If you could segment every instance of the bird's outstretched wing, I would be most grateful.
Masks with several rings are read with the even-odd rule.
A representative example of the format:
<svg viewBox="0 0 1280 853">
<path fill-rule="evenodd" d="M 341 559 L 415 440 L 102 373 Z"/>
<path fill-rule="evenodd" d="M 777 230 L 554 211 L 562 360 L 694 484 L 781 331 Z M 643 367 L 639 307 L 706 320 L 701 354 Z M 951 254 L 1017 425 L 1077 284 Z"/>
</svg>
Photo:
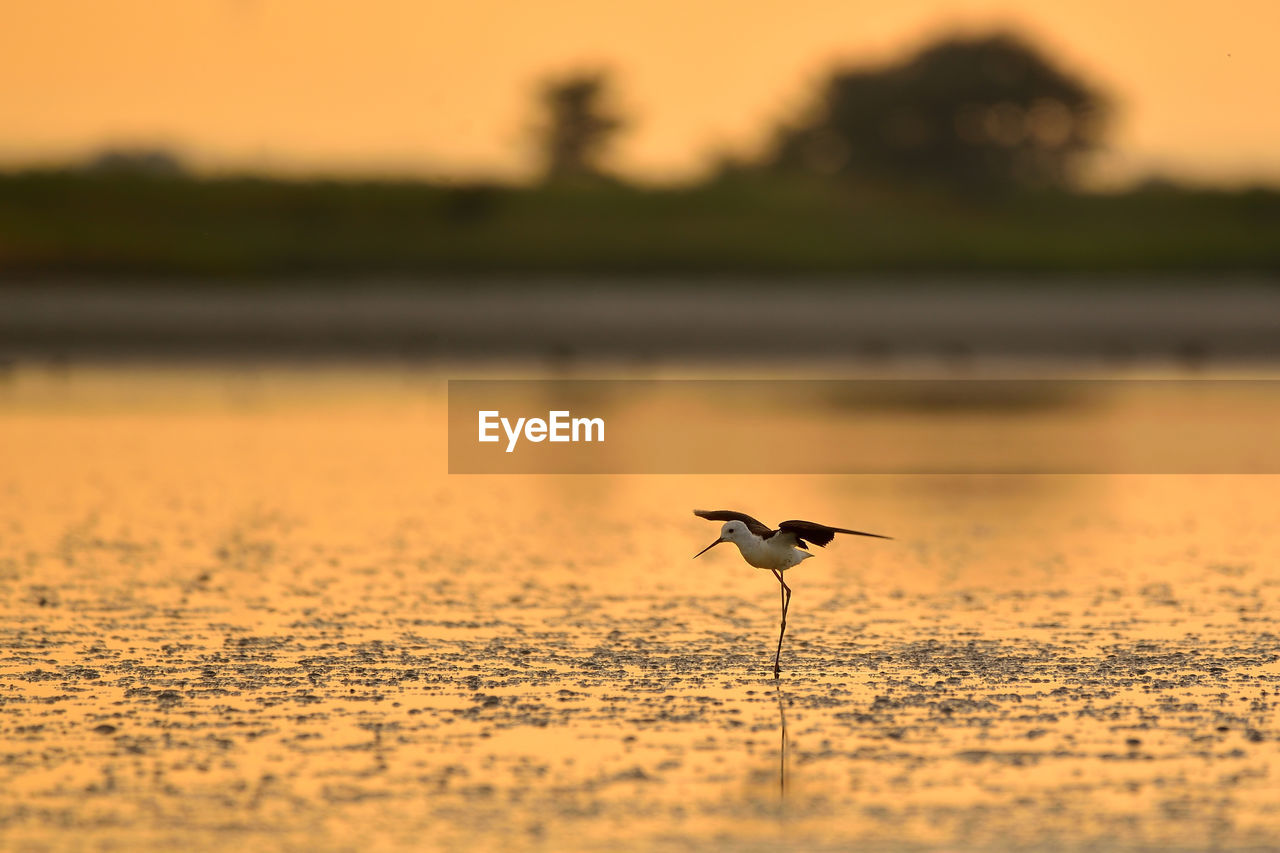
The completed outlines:
<svg viewBox="0 0 1280 853">
<path fill-rule="evenodd" d="M 780 523 L 778 530 L 779 534 L 789 533 L 795 537 L 800 547 L 804 547 L 805 541 L 821 547 L 828 545 L 835 537 L 835 533 L 841 533 L 885 539 L 891 539 L 892 537 L 848 529 L 832 527 L 802 520 L 789 520 Z"/>
<path fill-rule="evenodd" d="M 694 509 L 694 514 L 705 519 L 715 521 L 731 521 L 735 520 L 743 522 L 747 527 L 749 531 L 763 538 L 767 538 L 775 532 L 762 522 L 744 513 L 730 510 L 717 510 L 711 511 Z"/>
</svg>

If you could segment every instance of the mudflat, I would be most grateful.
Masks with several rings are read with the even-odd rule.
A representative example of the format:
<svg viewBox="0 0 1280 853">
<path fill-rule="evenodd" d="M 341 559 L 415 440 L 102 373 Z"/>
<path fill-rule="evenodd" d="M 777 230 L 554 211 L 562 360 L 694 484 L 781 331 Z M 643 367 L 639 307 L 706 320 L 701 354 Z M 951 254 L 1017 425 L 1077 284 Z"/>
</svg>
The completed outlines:
<svg viewBox="0 0 1280 853">
<path fill-rule="evenodd" d="M 316 371 L 270 375 L 223 369 L 14 371 L 0 391 L 0 829 L 6 849 L 844 849 L 1267 850 L 1279 836 L 1280 551 L 1273 476 L 474 476 L 445 474 L 443 378 L 410 370 Z M 842 539 L 786 576 L 794 590 L 780 680 L 770 677 L 779 606 L 776 581 L 724 548 L 691 562 L 715 531 L 688 511 L 706 503 L 736 507 L 772 522 L 794 516 L 891 534 L 895 541 Z"/>
</svg>

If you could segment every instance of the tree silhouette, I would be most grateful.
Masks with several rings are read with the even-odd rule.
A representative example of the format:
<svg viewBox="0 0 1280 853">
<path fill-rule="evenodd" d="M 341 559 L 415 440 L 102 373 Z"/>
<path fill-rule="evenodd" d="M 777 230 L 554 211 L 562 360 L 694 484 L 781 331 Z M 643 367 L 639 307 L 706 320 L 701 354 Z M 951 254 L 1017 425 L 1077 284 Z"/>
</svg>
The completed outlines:
<svg viewBox="0 0 1280 853">
<path fill-rule="evenodd" d="M 626 123 L 622 118 L 612 113 L 608 107 L 611 85 L 606 71 L 576 72 L 575 74 L 543 83 L 540 102 L 544 115 L 538 130 L 545 178 L 551 181 L 600 178 L 605 174 L 601 165 L 611 143 Z"/>
<path fill-rule="evenodd" d="M 931 45 L 903 63 L 880 68 L 837 70 L 826 80 L 811 119 L 778 131 L 771 164 L 776 169 L 894 181 L 931 183 L 968 191 L 998 191 L 1021 187 L 1068 186 L 1074 181 L 1081 156 L 1098 146 L 1108 107 L 1101 93 L 1059 69 L 1034 48 L 1013 35 L 999 34 L 969 39 L 953 38 Z"/>
</svg>

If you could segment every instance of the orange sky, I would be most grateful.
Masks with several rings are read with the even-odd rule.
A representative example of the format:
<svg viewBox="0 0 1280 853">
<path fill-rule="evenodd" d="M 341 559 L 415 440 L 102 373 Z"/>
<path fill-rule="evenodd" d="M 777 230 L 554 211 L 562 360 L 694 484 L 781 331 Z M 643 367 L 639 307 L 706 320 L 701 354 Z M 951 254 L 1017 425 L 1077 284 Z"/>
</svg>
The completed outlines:
<svg viewBox="0 0 1280 853">
<path fill-rule="evenodd" d="M 617 163 L 630 174 L 653 179 L 681 178 L 696 173 L 715 150 L 752 151 L 771 124 L 801 108 L 813 83 L 834 62 L 890 58 L 949 28 L 1015 27 L 1116 96 L 1121 109 L 1113 146 L 1098 173 L 1123 177 L 1158 170 L 1202 180 L 1280 179 L 1280 54 L 1273 46 L 1280 19 L 1277 0 L 892 0 L 362 0 L 8 0 L 0 33 L 0 162 L 62 160 L 108 144 L 141 143 L 169 145 L 204 167 L 283 170 L 528 175 L 532 167 L 532 96 L 539 78 L 588 64 L 615 69 L 622 104 L 636 123 L 618 151 Z"/>
</svg>

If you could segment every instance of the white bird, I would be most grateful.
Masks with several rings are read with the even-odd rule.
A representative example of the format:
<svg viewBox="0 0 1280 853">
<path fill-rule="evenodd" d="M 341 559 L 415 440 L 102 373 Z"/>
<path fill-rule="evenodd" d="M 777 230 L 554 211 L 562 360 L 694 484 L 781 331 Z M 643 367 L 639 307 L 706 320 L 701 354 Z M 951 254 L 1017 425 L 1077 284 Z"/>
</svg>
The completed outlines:
<svg viewBox="0 0 1280 853">
<path fill-rule="evenodd" d="M 695 559 L 722 542 L 731 542 L 737 545 L 744 560 L 754 567 L 771 571 L 781 585 L 782 612 L 780 631 L 774 665 L 774 677 L 778 678 L 780 671 L 780 653 L 792 591 L 783 578 L 783 573 L 814 555 L 807 550 L 809 544 L 825 547 L 840 533 L 885 539 L 892 537 L 798 520 L 783 521 L 775 530 L 745 513 L 729 510 L 693 510 L 695 516 L 714 521 L 724 521 L 719 538 L 694 556 Z"/>
</svg>

